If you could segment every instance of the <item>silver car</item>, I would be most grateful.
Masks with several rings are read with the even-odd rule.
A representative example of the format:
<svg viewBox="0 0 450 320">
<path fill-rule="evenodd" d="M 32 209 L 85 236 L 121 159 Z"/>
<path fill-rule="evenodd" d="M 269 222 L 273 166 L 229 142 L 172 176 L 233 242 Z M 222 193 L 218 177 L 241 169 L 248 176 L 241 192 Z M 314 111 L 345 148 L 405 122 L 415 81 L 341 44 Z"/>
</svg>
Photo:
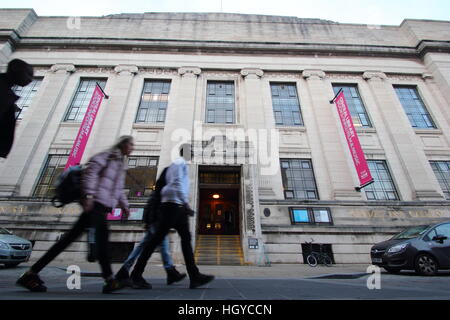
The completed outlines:
<svg viewBox="0 0 450 320">
<path fill-rule="evenodd" d="M 31 242 L 27 240 L 14 235 L 6 229 L 0 227 L 0 264 L 3 264 L 7 267 L 14 267 L 20 264 L 29 260 L 32 250 L 32 246 Z"/>
</svg>

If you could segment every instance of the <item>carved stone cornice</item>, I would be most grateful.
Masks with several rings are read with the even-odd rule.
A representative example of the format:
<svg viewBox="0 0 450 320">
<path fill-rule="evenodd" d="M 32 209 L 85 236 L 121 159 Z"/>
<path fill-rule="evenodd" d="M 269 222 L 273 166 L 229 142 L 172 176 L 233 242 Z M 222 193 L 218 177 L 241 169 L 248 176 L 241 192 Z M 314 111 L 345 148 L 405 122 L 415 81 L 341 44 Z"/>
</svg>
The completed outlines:
<svg viewBox="0 0 450 320">
<path fill-rule="evenodd" d="M 368 80 L 385 80 L 388 78 L 386 74 L 380 71 L 367 71 L 363 73 L 363 79 Z"/>
<path fill-rule="evenodd" d="M 74 73 L 76 70 L 75 66 L 72 64 L 56 64 L 51 66 L 50 71 L 54 73 Z"/>
<path fill-rule="evenodd" d="M 244 68 L 246 69 L 242 69 L 240 73 L 244 78 L 253 79 L 260 79 L 264 74 L 263 70 L 254 68 Z"/>
<path fill-rule="evenodd" d="M 304 70 L 302 73 L 302 77 L 306 79 L 307 80 L 321 80 L 325 79 L 326 75 L 324 71 L 320 70 Z"/>
<path fill-rule="evenodd" d="M 133 65 L 119 65 L 114 68 L 114 72 L 115 72 L 120 75 L 136 75 L 139 71 L 137 66 Z"/>
<path fill-rule="evenodd" d="M 181 67 L 178 69 L 178 73 L 180 76 L 195 77 L 196 77 L 201 74 L 202 70 L 200 68 L 196 67 Z"/>
</svg>

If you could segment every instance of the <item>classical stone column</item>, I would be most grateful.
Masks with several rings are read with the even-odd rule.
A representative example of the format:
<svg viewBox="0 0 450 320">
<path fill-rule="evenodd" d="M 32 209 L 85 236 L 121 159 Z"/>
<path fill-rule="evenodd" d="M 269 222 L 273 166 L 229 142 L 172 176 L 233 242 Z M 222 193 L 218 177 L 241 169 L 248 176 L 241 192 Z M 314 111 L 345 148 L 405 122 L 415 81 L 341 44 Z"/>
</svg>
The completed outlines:
<svg viewBox="0 0 450 320">
<path fill-rule="evenodd" d="M 282 182 L 280 173 L 279 154 L 279 133 L 273 120 L 273 112 L 272 105 L 268 102 L 263 101 L 264 94 L 266 89 L 262 80 L 264 73 L 261 69 L 246 68 L 241 70 L 241 74 L 244 78 L 244 95 L 241 100 L 245 103 L 241 104 L 244 109 L 246 128 L 253 130 L 263 130 L 267 135 L 267 139 L 264 139 L 267 147 L 263 149 L 261 155 L 266 154 L 264 163 L 259 163 L 255 169 L 256 173 L 257 185 L 255 189 L 259 198 L 274 199 L 284 199 L 282 191 Z M 272 146 L 271 140 L 275 139 L 277 144 Z M 266 170 L 276 166 L 276 171 Z M 266 161 L 270 159 L 270 166 Z M 263 147 L 259 144 L 258 148 Z M 276 132 L 276 137 L 273 133 Z"/>
<path fill-rule="evenodd" d="M 180 144 L 180 137 L 186 138 L 190 144 L 193 138 L 194 115 L 195 111 L 197 86 L 198 78 L 201 73 L 201 69 L 197 67 L 186 66 L 178 69 L 179 78 L 174 80 L 171 86 L 171 97 L 167 108 L 160 156 L 159 161 L 159 171 L 172 163 L 172 153 L 174 150 L 174 157 L 179 155 L 177 146 Z M 188 163 L 191 185 L 189 200 L 190 204 L 193 208 L 197 208 L 197 190 L 191 186 L 198 186 L 197 181 L 198 172 L 195 164 Z M 190 230 L 193 235 L 195 234 L 196 219 L 190 219 Z M 193 246 L 195 246 L 195 236 L 192 239 Z"/>
<path fill-rule="evenodd" d="M 103 100 L 99 113 L 100 118 L 95 121 L 99 125 L 94 125 L 92 133 L 86 148 L 82 161 L 84 161 L 96 153 L 111 146 L 120 135 L 125 134 L 129 134 L 132 132 L 121 132 L 122 124 L 128 102 L 133 79 L 138 72 L 138 68 L 134 65 L 119 65 L 114 68 L 115 75 L 109 78 L 106 84 L 105 92 L 109 97 L 108 101 Z"/>
<path fill-rule="evenodd" d="M 257 155 L 251 159 L 257 160 L 257 163 L 250 163 L 243 166 L 242 174 L 244 202 L 242 209 L 243 220 L 241 219 L 244 228 L 244 232 L 242 242 L 245 253 L 246 260 L 256 264 L 263 253 L 264 240 L 262 236 L 260 217 L 259 194 L 259 186 L 262 184 L 272 187 L 265 191 L 269 193 L 275 198 L 276 194 L 273 188 L 282 184 L 279 172 L 279 139 L 276 135 L 276 145 L 271 144 L 271 136 L 276 126 L 272 123 L 268 123 L 266 119 L 267 114 L 273 111 L 265 106 L 263 99 L 263 88 L 261 79 L 264 74 L 263 70 L 250 68 L 240 70 L 244 80 L 244 87 L 241 108 L 243 108 L 245 127 L 250 144 L 251 152 Z M 258 240 L 259 246 L 257 250 L 248 248 L 248 238 L 254 238 Z M 272 166 L 276 166 L 276 171 L 272 174 L 265 170 L 273 163 Z M 256 141 L 249 136 L 256 133 Z M 271 161 L 268 163 L 261 163 L 267 160 Z"/>
<path fill-rule="evenodd" d="M 5 162 L 0 175 L 1 176 L 0 195 L 29 195 L 23 193 L 31 190 L 30 186 L 21 191 L 21 186 L 26 174 L 29 170 L 38 172 L 45 158 L 61 120 L 55 113 L 68 80 L 71 74 L 75 72 L 75 66 L 71 64 L 54 64 L 46 75 L 40 89 L 45 91 L 40 94 L 40 99 L 27 123 L 22 123 L 26 127 L 21 131 L 21 135 L 16 137 L 13 148 L 9 156 Z"/>
<path fill-rule="evenodd" d="M 416 135 L 401 105 L 395 95 L 395 91 L 387 80 L 386 74 L 378 71 L 368 71 L 363 74 L 363 78 L 367 81 L 382 119 L 392 143 L 397 156 L 399 159 L 407 177 L 408 183 L 413 193 L 406 200 L 443 200 L 442 195 L 435 189 L 435 185 L 431 179 L 433 173 L 426 156 L 419 146 Z M 391 172 L 394 176 L 397 172 Z"/>
<path fill-rule="evenodd" d="M 197 67 L 181 67 L 178 70 L 179 77 L 177 82 L 176 79 L 172 85 L 172 92 L 174 92 L 174 101 L 169 103 L 166 114 L 164 130 L 164 135 L 162 141 L 162 145 L 159 163 L 161 169 L 171 163 L 172 149 L 180 143 L 180 136 L 185 131 L 184 137 L 188 137 L 189 135 L 193 138 L 194 115 L 195 111 L 196 96 L 196 92 L 198 77 L 201 73 L 201 69 Z M 191 172 L 193 169 L 191 165 Z"/>
<path fill-rule="evenodd" d="M 314 170 L 316 177 L 316 181 L 321 181 L 323 188 L 319 192 L 321 200 L 357 200 L 361 199 L 361 195 L 355 191 L 355 182 L 353 179 L 345 152 L 347 147 L 346 142 L 341 139 L 340 126 L 338 118 L 333 115 L 335 107 L 329 103 L 331 90 L 325 86 L 324 80 L 326 76 L 322 70 L 304 70 L 302 75 L 306 80 L 311 105 L 312 121 L 307 124 L 307 133 L 310 141 Z"/>
</svg>

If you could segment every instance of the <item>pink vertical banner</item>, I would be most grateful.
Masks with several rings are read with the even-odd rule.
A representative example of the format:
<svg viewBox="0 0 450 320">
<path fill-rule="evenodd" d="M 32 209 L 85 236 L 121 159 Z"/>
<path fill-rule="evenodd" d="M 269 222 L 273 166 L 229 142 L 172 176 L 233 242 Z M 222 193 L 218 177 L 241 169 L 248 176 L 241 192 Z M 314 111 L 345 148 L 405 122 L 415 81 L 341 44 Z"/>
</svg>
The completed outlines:
<svg viewBox="0 0 450 320">
<path fill-rule="evenodd" d="M 334 100 L 341 122 L 347 142 L 355 167 L 359 180 L 360 186 L 356 188 L 358 190 L 369 184 L 373 182 L 373 178 L 369 169 L 362 149 L 351 117 L 347 103 L 345 99 L 344 93 L 341 89 Z"/>
<path fill-rule="evenodd" d="M 76 138 L 64 170 L 74 165 L 80 164 L 81 160 L 89 138 L 92 128 L 96 118 L 98 110 L 102 101 L 105 96 L 105 94 L 99 85 L 97 84 L 95 88 L 87 109 Z"/>
</svg>

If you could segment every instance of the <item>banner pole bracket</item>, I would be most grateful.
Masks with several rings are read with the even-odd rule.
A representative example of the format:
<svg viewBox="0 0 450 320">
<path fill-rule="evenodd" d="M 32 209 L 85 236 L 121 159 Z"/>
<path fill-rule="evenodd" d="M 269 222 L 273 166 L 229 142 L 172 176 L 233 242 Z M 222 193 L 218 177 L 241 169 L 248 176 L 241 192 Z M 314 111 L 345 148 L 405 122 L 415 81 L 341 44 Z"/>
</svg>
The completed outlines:
<svg viewBox="0 0 450 320">
<path fill-rule="evenodd" d="M 104 95 L 105 99 L 109 99 L 109 95 L 107 95 L 103 89 L 97 81 L 96 84 L 102 92 Z"/>
<path fill-rule="evenodd" d="M 373 183 L 374 182 L 373 178 L 372 180 L 368 182 L 361 186 L 357 187 L 355 187 L 355 189 L 357 192 L 361 192 L 361 189 Z"/>
<path fill-rule="evenodd" d="M 343 90 L 341 87 L 338 92 L 336 94 L 333 99 L 329 101 L 331 105 L 332 104 L 333 104 L 338 95 L 342 92 L 340 91 L 344 91 Z"/>
</svg>

